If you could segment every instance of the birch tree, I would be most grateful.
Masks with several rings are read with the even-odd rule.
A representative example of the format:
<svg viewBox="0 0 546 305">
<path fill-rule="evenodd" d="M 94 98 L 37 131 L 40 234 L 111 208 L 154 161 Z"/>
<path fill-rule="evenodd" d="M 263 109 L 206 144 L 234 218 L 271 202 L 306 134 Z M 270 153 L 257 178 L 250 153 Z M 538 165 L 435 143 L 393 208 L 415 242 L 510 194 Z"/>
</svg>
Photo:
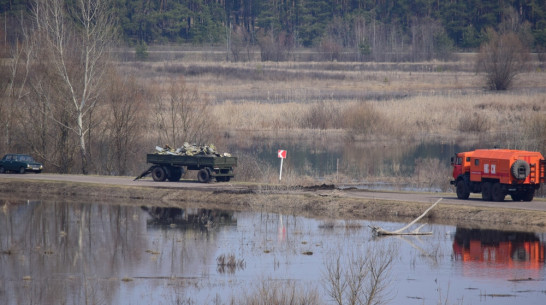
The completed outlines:
<svg viewBox="0 0 546 305">
<path fill-rule="evenodd" d="M 111 43 L 114 36 L 114 21 L 110 4 L 107 0 L 77 0 L 73 2 L 58 0 L 35 0 L 33 11 L 36 30 L 45 46 L 39 51 L 45 53 L 50 69 L 58 79 L 59 94 L 54 102 L 48 105 L 57 109 L 64 108 L 71 114 L 68 120 L 54 115 L 60 111 L 50 111 L 52 120 L 66 128 L 76 135 L 81 162 L 81 173 L 88 174 L 88 146 L 86 137 L 93 125 L 89 124 L 92 110 L 96 107 L 103 87 L 103 77 L 107 62 L 107 50 Z"/>
</svg>

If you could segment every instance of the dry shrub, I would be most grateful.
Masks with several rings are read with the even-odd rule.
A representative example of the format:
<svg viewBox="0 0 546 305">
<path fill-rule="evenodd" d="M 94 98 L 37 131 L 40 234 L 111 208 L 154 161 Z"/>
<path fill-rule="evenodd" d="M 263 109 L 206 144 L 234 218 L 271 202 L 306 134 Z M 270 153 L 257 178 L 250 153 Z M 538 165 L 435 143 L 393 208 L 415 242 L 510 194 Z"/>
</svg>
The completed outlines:
<svg viewBox="0 0 546 305">
<path fill-rule="evenodd" d="M 492 90 L 505 90 L 509 88 L 515 76 L 529 68 L 530 56 L 529 51 L 517 34 L 512 32 L 508 33 L 499 34 L 490 28 L 487 32 L 489 41 L 482 45 L 477 60 L 477 69 L 486 73 L 487 86 Z"/>
<path fill-rule="evenodd" d="M 526 125 L 525 128 L 526 134 L 525 138 L 530 139 L 530 142 L 535 144 L 529 149 L 536 150 L 543 152 L 546 152 L 546 114 L 534 114 L 530 119 L 526 121 Z"/>
<path fill-rule="evenodd" d="M 344 110 L 342 117 L 344 118 L 343 127 L 344 127 L 352 131 L 353 133 L 366 135 L 369 134 L 373 134 L 380 131 L 383 132 L 387 130 L 383 128 L 389 124 L 388 123 L 382 114 L 378 112 L 372 104 L 368 103 L 358 103 Z"/>
<path fill-rule="evenodd" d="M 366 253 L 353 250 L 353 253 L 347 253 L 347 257 L 343 257 L 338 253 L 328 258 L 325 262 L 326 271 L 323 280 L 323 285 L 329 297 L 338 305 L 349 304 L 388 304 L 392 296 L 393 290 L 393 281 L 391 275 L 392 264 L 396 258 L 396 250 L 392 243 L 388 245 L 380 247 L 369 246 Z"/>
<path fill-rule="evenodd" d="M 412 183 L 419 188 L 431 189 L 435 187 L 439 187 L 443 191 L 449 190 L 450 186 L 450 168 L 448 164 L 444 163 L 438 158 L 420 158 L 415 160 L 415 165 L 413 177 L 411 179 Z"/>
<path fill-rule="evenodd" d="M 303 116 L 301 119 L 301 127 L 304 128 L 318 129 L 322 130 L 339 128 L 341 119 L 339 107 L 332 104 L 332 103 L 319 102 L 314 104 L 313 104 Z"/>
<path fill-rule="evenodd" d="M 475 112 L 470 116 L 464 116 L 460 118 L 459 123 L 458 130 L 462 132 L 473 132 L 477 133 L 489 131 L 491 127 L 491 123 L 486 115 L 479 113 Z"/>
<path fill-rule="evenodd" d="M 251 288 L 250 292 L 244 292 L 242 298 L 231 298 L 231 304 L 252 305 L 261 305 L 265 304 L 276 305 L 319 305 L 323 303 L 316 288 L 307 288 L 292 281 L 281 282 L 272 280 L 263 280 L 257 287 Z"/>
<path fill-rule="evenodd" d="M 243 153 L 234 153 L 238 158 L 238 165 L 235 169 L 235 179 L 239 181 L 267 182 L 270 177 L 274 177 L 276 172 L 270 165 L 264 162 L 254 155 Z"/>
</svg>

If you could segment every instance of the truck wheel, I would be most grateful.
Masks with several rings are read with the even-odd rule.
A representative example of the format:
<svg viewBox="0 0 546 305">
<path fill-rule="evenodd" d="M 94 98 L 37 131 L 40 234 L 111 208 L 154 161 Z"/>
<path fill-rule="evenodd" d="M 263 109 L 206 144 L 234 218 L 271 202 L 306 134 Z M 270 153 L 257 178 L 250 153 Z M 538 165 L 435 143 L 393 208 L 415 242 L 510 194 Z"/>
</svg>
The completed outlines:
<svg viewBox="0 0 546 305">
<path fill-rule="evenodd" d="M 490 182 L 486 182 L 482 183 L 481 191 L 482 193 L 482 199 L 485 201 L 491 201 L 491 190 L 492 186 Z"/>
<path fill-rule="evenodd" d="M 456 191 L 458 199 L 463 199 L 465 200 L 469 198 L 470 192 L 466 184 L 463 180 L 459 180 L 456 186 Z"/>
<path fill-rule="evenodd" d="M 210 180 L 210 175 L 208 170 L 204 168 L 198 171 L 198 181 L 202 183 L 208 183 Z"/>
<path fill-rule="evenodd" d="M 19 170 L 19 174 L 25 174 L 26 171 L 24 167 L 20 167 Z"/>
<path fill-rule="evenodd" d="M 530 165 L 524 160 L 518 159 L 512 164 L 511 168 L 511 172 L 514 178 L 518 180 L 525 180 L 530 173 Z"/>
<path fill-rule="evenodd" d="M 532 189 L 528 191 L 523 194 L 522 199 L 524 201 L 532 201 L 534 197 L 535 190 L 533 189 Z"/>
<path fill-rule="evenodd" d="M 493 201 L 500 202 L 504 201 L 505 195 L 505 194 L 500 183 L 497 182 L 492 185 L 491 194 L 491 196 Z"/>
<path fill-rule="evenodd" d="M 513 193 L 511 194 L 512 200 L 517 202 L 522 200 L 522 194 L 519 192 L 515 192 L 517 193 Z"/>
<path fill-rule="evenodd" d="M 2 165 L 0 168 L 0 174 L 4 174 L 6 171 L 4 167 Z"/>
<path fill-rule="evenodd" d="M 161 182 L 165 181 L 167 177 L 167 174 L 164 168 L 160 166 L 156 166 L 158 167 L 154 167 L 152 171 L 152 177 L 154 181 Z"/>
</svg>

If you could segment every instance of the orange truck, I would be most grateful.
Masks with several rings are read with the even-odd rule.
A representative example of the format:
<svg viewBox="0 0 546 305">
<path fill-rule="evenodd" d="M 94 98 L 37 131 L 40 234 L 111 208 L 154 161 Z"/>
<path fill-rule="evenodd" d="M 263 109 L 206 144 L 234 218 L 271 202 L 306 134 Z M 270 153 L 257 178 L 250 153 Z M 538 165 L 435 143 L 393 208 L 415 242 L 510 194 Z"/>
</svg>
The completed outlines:
<svg viewBox="0 0 546 305">
<path fill-rule="evenodd" d="M 456 187 L 456 194 L 459 199 L 468 199 L 470 193 L 482 193 L 482 200 L 491 201 L 503 201 L 506 195 L 510 195 L 514 201 L 532 201 L 536 190 L 540 188 L 540 184 L 545 182 L 545 170 L 546 162 L 540 152 L 502 149 L 480 149 L 472 151 L 457 153 L 451 160 L 453 171 L 453 179 L 450 183 Z"/>
</svg>

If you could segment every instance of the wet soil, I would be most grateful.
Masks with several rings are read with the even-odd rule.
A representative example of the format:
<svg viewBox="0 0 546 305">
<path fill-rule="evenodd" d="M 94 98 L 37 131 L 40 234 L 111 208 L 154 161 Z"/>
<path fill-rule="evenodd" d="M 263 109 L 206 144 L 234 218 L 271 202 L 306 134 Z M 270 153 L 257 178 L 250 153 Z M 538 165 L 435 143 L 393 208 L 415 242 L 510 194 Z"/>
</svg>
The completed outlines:
<svg viewBox="0 0 546 305">
<path fill-rule="evenodd" d="M 276 185 L 260 185 L 240 183 L 216 183 L 204 185 L 192 183 L 177 183 L 174 188 L 167 184 L 157 183 L 153 184 L 144 182 L 140 185 L 106 184 L 75 181 L 61 181 L 26 179 L 22 177 L 17 179 L 0 178 L 0 196 L 5 199 L 46 200 L 57 200 L 122 205 L 184 207 L 189 207 L 244 211 L 263 211 L 324 219 L 362 219 L 403 222 L 408 222 L 421 215 L 433 202 L 406 200 L 400 200 L 405 195 L 396 196 L 398 200 L 374 198 L 373 192 L 367 192 L 367 196 L 360 196 L 353 191 L 339 189 L 331 185 L 323 185 L 300 187 Z M 541 232 L 546 232 L 546 211 L 496 207 L 476 206 L 469 204 L 450 204 L 441 202 L 438 206 L 431 210 L 421 222 L 454 225 L 476 228 Z M 454 195 L 434 194 L 433 198 L 448 197 Z"/>
</svg>

